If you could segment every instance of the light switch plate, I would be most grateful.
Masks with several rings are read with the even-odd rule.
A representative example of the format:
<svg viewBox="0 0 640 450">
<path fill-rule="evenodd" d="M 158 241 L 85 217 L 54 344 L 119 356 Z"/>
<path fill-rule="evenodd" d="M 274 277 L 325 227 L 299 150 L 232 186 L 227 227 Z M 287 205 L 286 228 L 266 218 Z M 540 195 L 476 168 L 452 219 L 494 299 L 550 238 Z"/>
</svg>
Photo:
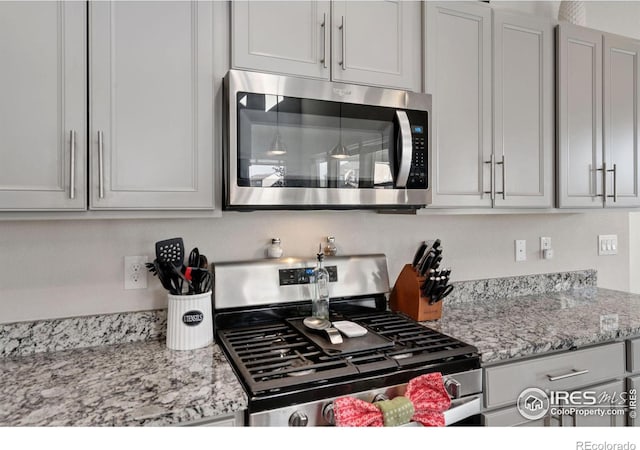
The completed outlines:
<svg viewBox="0 0 640 450">
<path fill-rule="evenodd" d="M 540 237 L 540 250 L 542 251 L 547 250 L 552 248 L 551 245 L 551 238 L 549 237 Z"/>
<path fill-rule="evenodd" d="M 618 252 L 618 239 L 617 235 L 598 235 L 598 255 L 616 255 Z"/>
<path fill-rule="evenodd" d="M 518 262 L 526 261 L 526 240 L 515 240 L 515 261 Z"/>
</svg>

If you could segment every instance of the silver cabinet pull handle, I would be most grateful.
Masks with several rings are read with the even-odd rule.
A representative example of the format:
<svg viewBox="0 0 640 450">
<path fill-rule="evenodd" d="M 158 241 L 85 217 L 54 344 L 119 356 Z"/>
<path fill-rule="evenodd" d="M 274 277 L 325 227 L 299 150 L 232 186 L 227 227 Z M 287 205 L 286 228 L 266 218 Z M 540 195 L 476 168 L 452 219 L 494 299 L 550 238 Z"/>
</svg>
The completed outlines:
<svg viewBox="0 0 640 450">
<path fill-rule="evenodd" d="M 69 199 L 75 199 L 75 173 L 76 141 L 76 134 L 75 130 L 71 130 L 70 133 L 70 176 Z"/>
<path fill-rule="evenodd" d="M 573 369 L 572 372 L 570 372 L 566 374 L 555 376 L 547 375 L 549 381 L 556 381 L 574 377 L 590 373 L 588 369 L 582 370 L 577 370 Z"/>
<path fill-rule="evenodd" d="M 502 199 L 505 200 L 506 198 L 506 169 L 505 156 L 504 154 L 502 155 L 502 159 L 500 162 L 496 162 L 495 165 L 502 165 L 502 191 L 498 192 L 494 192 L 497 194 L 501 194 L 502 195 Z"/>
<path fill-rule="evenodd" d="M 103 131 L 98 131 L 98 169 L 99 191 L 99 198 L 104 198 L 104 168 L 103 135 Z"/>
<path fill-rule="evenodd" d="M 612 172 L 613 174 L 613 195 L 607 195 L 608 198 L 613 198 L 613 202 L 617 202 L 618 197 L 617 194 L 617 164 L 613 164 L 613 169 L 610 169 L 606 171 L 608 172 Z"/>
<path fill-rule="evenodd" d="M 491 200 L 495 200 L 495 185 L 494 181 L 495 177 L 495 157 L 493 153 L 492 153 L 489 161 L 484 161 L 484 164 L 490 164 L 490 174 L 491 172 L 490 179 L 490 191 L 483 191 L 483 194 L 490 194 L 491 196 Z"/>
<path fill-rule="evenodd" d="M 594 190 L 595 194 L 594 197 L 604 197 L 604 192 L 605 194 L 606 190 L 605 186 L 607 182 L 606 175 L 603 177 L 602 184 L 602 194 L 598 194 L 598 183 L 596 183 L 596 187 Z M 596 168 L 596 172 L 602 172 L 606 174 L 605 170 L 605 166 L 603 162 L 602 167 L 603 168 L 597 169 Z M 595 178 L 593 179 L 598 179 L 597 175 L 593 177 Z"/>
<path fill-rule="evenodd" d="M 327 56 L 326 35 L 326 13 L 324 13 L 323 16 L 323 20 L 321 24 L 322 34 L 323 58 L 322 56 L 321 63 L 322 63 L 324 68 L 327 68 Z"/>
<path fill-rule="evenodd" d="M 603 167 L 595 170 L 597 171 L 595 172 L 602 172 L 603 174 L 603 194 L 597 194 L 597 182 L 596 184 L 595 193 L 594 197 L 606 197 L 606 163 L 603 163 Z M 597 175 L 595 178 L 597 179 Z"/>
<path fill-rule="evenodd" d="M 339 27 L 340 31 L 341 29 L 342 47 L 342 59 L 339 64 L 340 64 L 343 70 L 346 70 L 346 43 L 345 39 L 346 33 L 346 24 L 345 17 L 341 15 L 341 24 Z"/>
</svg>

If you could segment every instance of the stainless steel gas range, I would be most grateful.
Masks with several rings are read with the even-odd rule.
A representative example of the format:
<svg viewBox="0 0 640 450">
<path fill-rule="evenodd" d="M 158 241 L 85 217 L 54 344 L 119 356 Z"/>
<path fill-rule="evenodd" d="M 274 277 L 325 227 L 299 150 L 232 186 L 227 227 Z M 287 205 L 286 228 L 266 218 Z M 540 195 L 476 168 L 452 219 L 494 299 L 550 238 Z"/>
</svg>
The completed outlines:
<svg viewBox="0 0 640 450">
<path fill-rule="evenodd" d="M 415 377 L 432 372 L 442 372 L 446 389 L 452 399 L 450 408 L 444 413 L 446 425 L 479 425 L 482 396 L 482 376 L 477 348 L 423 326 L 405 315 L 387 310 L 389 287 L 386 258 L 382 255 L 327 257 L 324 265 L 330 275 L 330 321 L 346 320 L 354 322 L 368 329 L 365 337 L 344 339 L 342 344 L 332 344 L 327 337 L 302 326 L 303 319 L 311 315 L 311 290 L 310 277 L 315 266 L 314 259 L 287 258 L 215 264 L 214 325 L 216 340 L 226 355 L 248 396 L 248 408 L 245 423 L 251 426 L 314 426 L 334 424 L 333 399 L 344 396 L 351 396 L 369 402 L 403 395 L 408 382 Z"/>
</svg>

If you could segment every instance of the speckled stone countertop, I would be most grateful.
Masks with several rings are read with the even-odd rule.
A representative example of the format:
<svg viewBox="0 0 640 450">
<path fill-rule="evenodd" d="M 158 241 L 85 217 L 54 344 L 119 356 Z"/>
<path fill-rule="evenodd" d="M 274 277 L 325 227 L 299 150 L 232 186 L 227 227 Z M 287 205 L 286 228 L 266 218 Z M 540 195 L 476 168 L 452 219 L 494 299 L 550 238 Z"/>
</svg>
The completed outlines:
<svg viewBox="0 0 640 450">
<path fill-rule="evenodd" d="M 247 400 L 243 390 L 218 346 L 213 344 L 201 349 L 185 351 L 168 350 L 163 340 L 150 340 L 139 342 L 69 350 L 0 359 L 0 426 L 87 426 L 170 425 L 201 420 L 229 414 L 246 408 Z"/>
<path fill-rule="evenodd" d="M 443 304 L 442 318 L 435 322 L 423 322 L 423 324 L 475 346 L 479 349 L 483 364 L 491 364 L 552 351 L 565 350 L 640 335 L 640 295 L 592 287 L 584 287 L 560 292 L 553 292 L 509 298 L 498 298 L 469 302 Z"/>
</svg>

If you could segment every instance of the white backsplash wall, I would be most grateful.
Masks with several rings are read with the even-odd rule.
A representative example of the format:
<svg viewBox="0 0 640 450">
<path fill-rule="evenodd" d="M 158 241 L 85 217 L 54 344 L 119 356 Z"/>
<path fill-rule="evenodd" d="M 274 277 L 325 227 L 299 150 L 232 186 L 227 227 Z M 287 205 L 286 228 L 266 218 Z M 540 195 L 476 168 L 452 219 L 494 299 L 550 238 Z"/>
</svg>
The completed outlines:
<svg viewBox="0 0 640 450">
<path fill-rule="evenodd" d="M 340 254 L 381 252 L 387 255 L 391 284 L 404 264 L 409 263 L 420 240 L 441 238 L 444 248 L 444 265 L 451 266 L 453 281 L 593 268 L 598 270 L 598 286 L 622 290 L 629 290 L 629 222 L 627 213 L 607 211 L 580 214 L 456 215 L 410 216 L 351 211 L 335 212 L 282 212 L 225 213 L 220 219 L 43 221 L 0 222 L 0 323 L 116 312 L 146 310 L 166 307 L 166 295 L 157 279 L 148 274 L 149 288 L 144 290 L 123 290 L 123 256 L 128 255 L 146 255 L 153 260 L 155 241 L 178 236 L 183 237 L 188 252 L 195 245 L 214 262 L 261 258 L 271 237 L 280 237 L 286 256 L 314 256 L 319 242 L 329 235 L 335 235 Z M 620 254 L 597 257 L 597 234 L 618 234 Z M 541 260 L 539 252 L 539 236 L 550 236 L 555 254 L 552 260 Z M 527 262 L 514 263 L 514 239 L 527 239 Z"/>
</svg>

